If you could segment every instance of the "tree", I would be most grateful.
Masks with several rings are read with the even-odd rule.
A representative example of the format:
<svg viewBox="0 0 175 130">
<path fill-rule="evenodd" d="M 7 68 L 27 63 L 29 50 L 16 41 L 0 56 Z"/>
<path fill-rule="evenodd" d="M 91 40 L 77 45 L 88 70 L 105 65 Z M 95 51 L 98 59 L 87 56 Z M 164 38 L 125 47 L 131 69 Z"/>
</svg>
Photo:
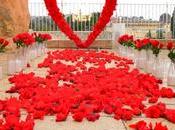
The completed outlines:
<svg viewBox="0 0 175 130">
<path fill-rule="evenodd" d="M 171 15 L 167 13 L 164 13 L 160 16 L 159 21 L 159 22 L 165 24 L 166 23 L 170 23 L 171 21 Z"/>
<path fill-rule="evenodd" d="M 73 21 L 73 15 L 71 14 L 66 16 L 65 17 L 66 21 L 68 22 L 72 29 L 74 28 Z"/>
<path fill-rule="evenodd" d="M 30 29 L 32 29 L 34 31 L 58 31 L 59 30 L 56 24 L 55 23 L 50 17 L 46 16 L 32 16 L 30 24 Z"/>
<path fill-rule="evenodd" d="M 95 25 L 98 20 L 100 16 L 100 13 L 98 12 L 94 12 L 96 13 L 92 13 L 92 15 L 90 19 L 90 27 L 92 31 L 94 25 Z"/>
<path fill-rule="evenodd" d="M 174 9 L 171 20 L 171 26 L 172 38 L 175 38 L 175 7 Z"/>
<path fill-rule="evenodd" d="M 146 37 L 151 38 L 152 38 L 152 34 L 150 29 L 149 31 L 146 35 Z"/>
<path fill-rule="evenodd" d="M 65 17 L 65 19 L 69 24 L 71 28 L 75 31 L 89 31 L 93 29 L 91 28 L 95 25 L 98 20 L 100 16 L 100 13 L 99 12 L 95 12 L 93 13 L 89 16 L 86 17 L 88 18 L 81 20 L 83 19 L 75 19 L 73 18 L 73 14 L 62 15 Z M 46 16 L 32 16 L 30 25 L 30 29 L 32 29 L 34 31 L 59 31 L 59 29 L 55 23 L 50 17 Z"/>
<path fill-rule="evenodd" d="M 162 29 L 158 29 L 156 32 L 157 36 L 157 39 L 165 39 L 164 35 L 165 33 L 166 32 Z"/>
</svg>

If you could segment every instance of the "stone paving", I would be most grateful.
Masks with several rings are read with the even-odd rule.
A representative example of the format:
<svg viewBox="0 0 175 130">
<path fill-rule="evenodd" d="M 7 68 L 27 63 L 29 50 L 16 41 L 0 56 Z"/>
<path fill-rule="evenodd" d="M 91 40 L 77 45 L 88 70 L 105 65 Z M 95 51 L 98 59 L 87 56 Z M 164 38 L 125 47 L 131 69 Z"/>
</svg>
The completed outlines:
<svg viewBox="0 0 175 130">
<path fill-rule="evenodd" d="M 85 120 L 81 123 L 78 123 L 72 120 L 70 115 L 69 117 L 67 120 L 67 121 L 59 123 L 55 122 L 55 117 L 53 116 L 47 116 L 43 121 L 39 120 L 36 120 L 35 123 L 35 129 L 33 130 L 130 130 L 129 125 L 138 122 L 136 121 L 144 120 L 149 123 L 150 122 L 154 123 L 157 122 L 162 122 L 163 124 L 168 126 L 169 130 L 175 130 L 175 124 L 171 123 L 164 119 L 152 119 L 146 118 L 142 116 L 138 117 L 138 116 L 133 119 L 134 120 L 128 121 L 121 121 L 123 120 L 116 121 L 112 116 L 101 113 L 101 118 L 97 121 L 92 123 Z M 47 70 L 48 69 L 39 69 L 37 68 L 37 64 L 41 62 L 46 56 L 47 55 L 43 56 L 42 56 L 34 60 L 30 63 L 31 65 L 31 67 L 24 70 L 25 73 L 32 72 L 33 72 L 37 75 L 42 77 L 46 76 Z M 5 91 L 9 89 L 12 85 L 8 83 L 8 77 L 7 77 L 0 81 L 0 99 L 4 99 L 14 95 L 16 97 L 19 95 L 15 94 L 6 94 Z M 160 99 L 158 100 L 166 104 L 168 108 L 172 108 L 175 109 L 175 99 Z M 24 111 L 23 116 L 25 116 L 25 112 Z"/>
</svg>

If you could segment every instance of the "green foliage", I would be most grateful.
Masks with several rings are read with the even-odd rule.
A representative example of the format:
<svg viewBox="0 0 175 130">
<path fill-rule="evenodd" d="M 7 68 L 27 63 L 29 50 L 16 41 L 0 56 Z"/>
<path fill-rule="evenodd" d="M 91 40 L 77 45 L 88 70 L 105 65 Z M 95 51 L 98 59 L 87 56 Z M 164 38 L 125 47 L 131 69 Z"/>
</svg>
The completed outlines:
<svg viewBox="0 0 175 130">
<path fill-rule="evenodd" d="M 31 18 L 30 29 L 34 30 L 35 31 L 58 31 L 59 30 L 57 26 L 53 21 L 54 20 L 50 20 L 52 19 L 46 16 L 36 16 L 38 17 L 35 16 Z"/>
<path fill-rule="evenodd" d="M 151 38 L 152 38 L 152 34 L 150 29 L 149 31 L 146 35 L 146 37 Z"/>
<path fill-rule="evenodd" d="M 174 62 L 175 62 L 175 49 L 172 49 L 168 55 L 169 58 Z"/>
<path fill-rule="evenodd" d="M 92 31 L 94 29 L 92 28 L 96 23 L 98 20 L 100 16 L 100 13 L 98 12 L 96 13 L 92 13 L 92 15 L 90 19 L 90 27 Z"/>
<path fill-rule="evenodd" d="M 157 39 L 165 39 L 165 35 L 164 37 L 165 31 L 161 29 L 159 29 L 159 31 L 158 29 L 156 33 L 157 35 Z"/>
<path fill-rule="evenodd" d="M 130 41 L 124 42 L 122 44 L 123 46 L 132 47 L 130 48 L 135 48 L 135 45 L 133 41 L 129 40 Z"/>
<path fill-rule="evenodd" d="M 73 22 L 73 15 L 71 14 L 67 16 L 65 14 L 64 16 L 66 20 L 74 31 L 90 31 L 94 28 L 91 28 L 95 25 L 99 18 L 100 17 L 100 13 L 99 12 L 96 12 L 92 13 L 90 18 L 86 20 L 82 21 L 74 20 Z M 51 18 L 47 16 L 34 16 L 36 17 L 32 17 L 30 25 L 30 29 L 34 30 L 35 31 L 59 31 L 59 29 L 53 20 L 51 20 Z"/>
<path fill-rule="evenodd" d="M 156 57 L 158 57 L 158 53 L 159 54 L 161 49 L 159 48 L 157 48 L 153 47 L 152 49 L 153 53 Z"/>
</svg>

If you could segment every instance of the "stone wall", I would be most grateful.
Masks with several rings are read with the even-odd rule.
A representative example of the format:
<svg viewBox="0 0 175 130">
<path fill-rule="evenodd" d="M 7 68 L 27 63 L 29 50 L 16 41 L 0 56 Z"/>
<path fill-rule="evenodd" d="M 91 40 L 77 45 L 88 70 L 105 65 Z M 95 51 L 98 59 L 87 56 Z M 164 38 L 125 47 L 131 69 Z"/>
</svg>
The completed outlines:
<svg viewBox="0 0 175 130">
<path fill-rule="evenodd" d="M 28 7 L 28 0 L 1 0 L 0 7 L 0 37 L 10 38 L 19 33 L 25 32 L 29 30 L 29 25 L 30 19 Z"/>
</svg>

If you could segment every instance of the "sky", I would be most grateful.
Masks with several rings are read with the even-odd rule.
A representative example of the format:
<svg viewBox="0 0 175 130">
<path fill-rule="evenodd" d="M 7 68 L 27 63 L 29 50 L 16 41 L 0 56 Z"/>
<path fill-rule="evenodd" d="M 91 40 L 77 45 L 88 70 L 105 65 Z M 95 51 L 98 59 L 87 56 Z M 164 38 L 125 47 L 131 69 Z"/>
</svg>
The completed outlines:
<svg viewBox="0 0 175 130">
<path fill-rule="evenodd" d="M 118 5 L 117 9 L 118 10 L 114 12 L 114 16 L 126 16 L 130 17 L 135 16 L 142 16 L 147 19 L 149 19 L 158 20 L 161 14 L 163 13 L 167 13 L 172 14 L 173 10 L 175 6 L 175 0 L 118 0 L 119 7 Z M 72 13 L 79 14 L 88 14 L 92 12 L 101 12 L 102 9 L 104 4 L 105 0 L 62 0 L 64 4 L 63 5 L 62 11 L 64 14 L 68 14 Z M 47 10 L 46 12 L 45 6 L 43 2 L 45 0 L 29 0 L 29 6 L 30 14 L 33 16 L 46 16 L 47 14 Z M 61 0 L 57 0 L 57 1 L 59 4 Z M 90 4 L 86 5 L 88 4 L 86 3 L 92 3 Z M 147 4 L 151 4 L 152 5 L 147 5 Z M 58 6 L 61 8 L 61 5 Z M 168 4 L 166 7 L 166 3 Z"/>
</svg>

